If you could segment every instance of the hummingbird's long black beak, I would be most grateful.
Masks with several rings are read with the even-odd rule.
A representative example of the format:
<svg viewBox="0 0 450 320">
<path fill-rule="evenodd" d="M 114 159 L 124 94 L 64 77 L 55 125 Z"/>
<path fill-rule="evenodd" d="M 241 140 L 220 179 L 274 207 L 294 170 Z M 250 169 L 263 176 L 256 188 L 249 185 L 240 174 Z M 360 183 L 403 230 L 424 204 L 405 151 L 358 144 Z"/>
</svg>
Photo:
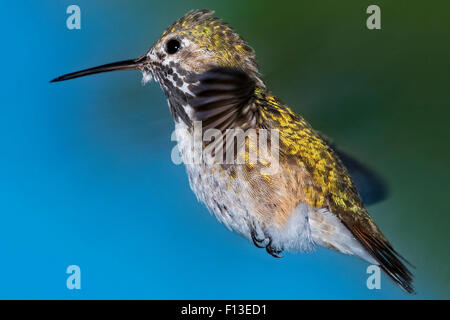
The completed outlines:
<svg viewBox="0 0 450 320">
<path fill-rule="evenodd" d="M 144 55 L 136 59 L 127 60 L 116 62 L 95 67 L 75 72 L 66 74 L 58 77 L 49 82 L 56 82 L 68 80 L 89 75 L 100 73 L 113 71 L 120 70 L 125 70 L 138 69 L 147 58 L 145 55 Z"/>
</svg>

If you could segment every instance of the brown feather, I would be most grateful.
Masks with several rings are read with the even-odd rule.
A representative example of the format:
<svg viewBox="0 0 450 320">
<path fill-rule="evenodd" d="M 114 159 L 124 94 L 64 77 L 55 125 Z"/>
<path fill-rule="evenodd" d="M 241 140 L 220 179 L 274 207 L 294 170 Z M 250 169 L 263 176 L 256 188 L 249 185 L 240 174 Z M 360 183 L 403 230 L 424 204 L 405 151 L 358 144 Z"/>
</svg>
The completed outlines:
<svg viewBox="0 0 450 320">
<path fill-rule="evenodd" d="M 383 235 L 373 222 L 369 222 L 364 220 L 350 222 L 348 219 L 340 219 L 344 224 L 369 253 L 373 257 L 377 260 L 383 270 L 392 280 L 409 293 L 415 293 L 414 288 L 412 284 L 413 280 L 413 275 L 408 269 L 402 261 L 402 260 L 411 266 L 413 266 L 397 252 Z M 373 231 L 375 227 L 376 232 Z"/>
</svg>

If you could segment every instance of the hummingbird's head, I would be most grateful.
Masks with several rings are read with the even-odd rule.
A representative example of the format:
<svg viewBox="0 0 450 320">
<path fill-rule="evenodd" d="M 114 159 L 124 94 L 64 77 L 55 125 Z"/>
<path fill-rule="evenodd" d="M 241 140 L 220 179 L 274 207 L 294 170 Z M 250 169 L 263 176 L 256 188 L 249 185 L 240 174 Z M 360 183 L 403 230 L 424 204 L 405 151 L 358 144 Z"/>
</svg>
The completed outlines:
<svg viewBox="0 0 450 320">
<path fill-rule="evenodd" d="M 246 73 L 257 81 L 259 80 L 258 68 L 253 49 L 231 28 L 218 18 L 212 16 L 213 11 L 203 9 L 191 11 L 167 28 L 160 38 L 150 49 L 147 53 L 147 64 L 144 70 L 144 82 L 146 72 L 153 74 L 159 82 L 163 78 L 169 77 L 182 80 L 186 74 L 197 74 L 205 72 L 215 67 L 227 67 L 239 69 Z"/>
<path fill-rule="evenodd" d="M 52 80 L 51 82 L 61 81 L 98 73 L 119 70 L 137 69 L 143 73 L 143 84 L 154 78 L 160 84 L 168 99 L 172 113 L 182 114 L 186 121 L 193 120 L 185 110 L 188 103 L 189 98 L 195 95 L 193 92 L 200 75 L 216 68 L 226 68 L 225 73 L 233 73 L 227 75 L 222 73 L 218 76 L 226 77 L 222 80 L 227 82 L 229 77 L 236 78 L 238 88 L 246 84 L 247 92 L 254 86 L 266 87 L 260 77 L 253 49 L 231 28 L 219 19 L 212 16 L 213 11 L 204 9 L 191 11 L 171 25 L 145 54 L 137 58 L 108 64 L 64 75 Z M 242 91 L 236 93 L 242 95 Z"/>
</svg>

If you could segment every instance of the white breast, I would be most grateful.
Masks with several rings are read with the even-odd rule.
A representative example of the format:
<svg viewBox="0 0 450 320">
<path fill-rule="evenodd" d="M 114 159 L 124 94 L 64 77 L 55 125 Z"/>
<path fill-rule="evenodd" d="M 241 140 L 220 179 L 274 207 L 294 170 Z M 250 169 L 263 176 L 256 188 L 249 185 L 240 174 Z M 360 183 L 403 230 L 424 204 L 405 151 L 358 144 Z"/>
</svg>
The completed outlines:
<svg viewBox="0 0 450 320">
<path fill-rule="evenodd" d="M 250 239 L 250 234 L 249 223 L 253 220 L 248 203 L 245 182 L 239 179 L 230 178 L 229 174 L 222 168 L 220 164 L 209 164 L 196 158 L 199 156 L 198 152 L 202 150 L 196 143 L 194 146 L 194 136 L 189 131 L 186 125 L 181 121 L 176 124 L 176 132 L 177 146 L 184 164 L 186 168 L 191 188 L 197 197 L 198 200 L 205 204 L 210 211 L 215 215 L 217 219 L 231 230 L 233 230 Z"/>
</svg>

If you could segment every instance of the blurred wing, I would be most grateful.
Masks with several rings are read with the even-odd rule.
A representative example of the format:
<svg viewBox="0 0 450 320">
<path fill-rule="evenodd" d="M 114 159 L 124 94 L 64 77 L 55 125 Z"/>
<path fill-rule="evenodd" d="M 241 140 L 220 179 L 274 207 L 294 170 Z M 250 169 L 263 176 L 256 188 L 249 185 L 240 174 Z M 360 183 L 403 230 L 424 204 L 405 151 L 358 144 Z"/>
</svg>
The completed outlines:
<svg viewBox="0 0 450 320">
<path fill-rule="evenodd" d="M 321 133 L 317 132 L 318 135 L 326 142 L 330 145 L 344 165 L 352 179 L 355 186 L 364 203 L 366 206 L 371 205 L 386 199 L 388 195 L 388 187 L 385 181 L 374 171 L 353 157 L 338 149 L 336 145 L 328 137 Z"/>
<path fill-rule="evenodd" d="M 239 128 L 245 131 L 247 129 L 255 126 L 257 121 L 257 114 L 256 109 L 253 103 L 255 87 L 255 82 L 247 74 L 240 70 L 232 68 L 217 67 L 198 75 L 196 80 L 197 84 L 192 91 L 193 97 L 189 98 L 188 102 L 192 109 L 192 117 L 194 121 L 201 121 L 203 134 L 207 129 L 219 129 L 222 133 L 222 139 L 215 141 L 214 136 L 210 142 L 204 142 L 205 146 L 210 146 L 214 153 L 222 154 L 223 160 L 227 160 L 227 154 L 231 154 L 236 157 L 244 142 L 244 140 L 234 144 L 228 144 L 226 140 L 233 141 L 237 131 L 233 131 L 227 132 L 228 129 Z"/>
<path fill-rule="evenodd" d="M 366 206 L 385 200 L 388 195 L 388 189 L 387 185 L 379 175 L 375 172 L 351 156 L 332 146 L 340 159 L 346 168 L 352 179 L 363 201 Z"/>
<path fill-rule="evenodd" d="M 197 76 L 198 84 L 194 87 L 193 92 L 194 96 L 187 101 L 192 108 L 194 121 L 202 121 L 203 131 L 211 128 L 215 128 L 224 132 L 228 129 L 254 124 L 256 120 L 256 114 L 251 102 L 254 93 L 255 83 L 247 74 L 237 69 L 218 67 Z"/>
</svg>

